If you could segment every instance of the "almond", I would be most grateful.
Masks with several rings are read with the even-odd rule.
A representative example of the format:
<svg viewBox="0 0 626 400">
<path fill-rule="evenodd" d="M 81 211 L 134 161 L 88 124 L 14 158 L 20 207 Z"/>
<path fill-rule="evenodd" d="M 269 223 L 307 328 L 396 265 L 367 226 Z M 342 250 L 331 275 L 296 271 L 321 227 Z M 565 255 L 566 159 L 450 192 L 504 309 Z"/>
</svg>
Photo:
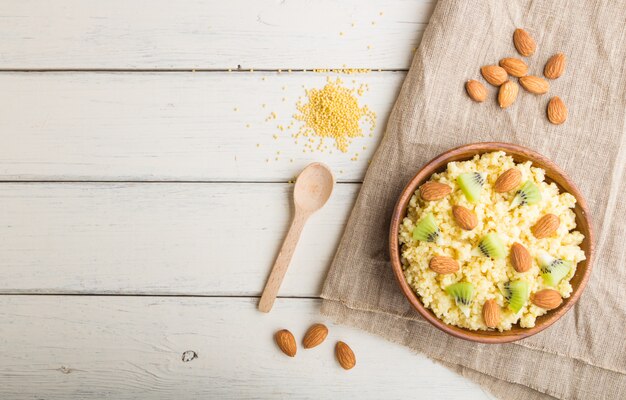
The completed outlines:
<svg viewBox="0 0 626 400">
<path fill-rule="evenodd" d="M 474 212 L 462 206 L 456 205 L 452 207 L 452 212 L 455 219 L 457 223 L 462 229 L 467 230 L 471 230 L 475 228 L 478 222 L 476 216 Z"/>
<path fill-rule="evenodd" d="M 550 86 L 548 82 L 542 78 L 535 76 L 524 76 L 519 79 L 520 85 L 526 90 L 531 93 L 536 94 L 543 94 L 548 91 Z"/>
<path fill-rule="evenodd" d="M 498 101 L 501 108 L 506 108 L 513 104 L 518 94 L 519 90 L 519 86 L 515 82 L 511 81 L 507 81 L 500 87 L 498 95 Z"/>
<path fill-rule="evenodd" d="M 510 259 L 512 265 L 514 269 L 518 272 L 525 272 L 529 270 L 532 265 L 532 261 L 531 256 L 528 250 L 521 244 L 516 242 L 511 246 Z"/>
<path fill-rule="evenodd" d="M 557 290 L 551 289 L 543 289 L 533 295 L 531 300 L 533 304 L 539 307 L 543 308 L 547 310 L 551 310 L 556 308 L 561 305 L 562 301 L 561 294 Z"/>
<path fill-rule="evenodd" d="M 450 194 L 452 190 L 450 186 L 438 182 L 430 181 L 423 184 L 420 188 L 420 192 L 422 200 L 428 201 L 439 200 Z"/>
<path fill-rule="evenodd" d="M 336 357 L 338 361 L 342 368 L 348 370 L 354 367 L 356 363 L 356 359 L 354 354 L 352 350 L 346 343 L 340 341 L 336 343 L 335 351 Z"/>
<path fill-rule="evenodd" d="M 303 339 L 303 348 L 307 349 L 315 347 L 322 343 L 328 335 L 328 328 L 324 324 L 318 323 L 311 326 L 307 331 Z"/>
<path fill-rule="evenodd" d="M 499 193 L 502 193 L 510 191 L 518 187 L 521 181 L 521 172 L 515 168 L 511 168 L 506 171 L 500 175 L 496 181 L 494 186 L 494 190 Z"/>
<path fill-rule="evenodd" d="M 535 52 L 536 48 L 536 44 L 534 40 L 529 33 L 522 29 L 517 28 L 514 32 L 513 39 L 514 45 L 518 52 L 523 56 L 527 57 L 531 55 Z"/>
<path fill-rule="evenodd" d="M 483 318 L 485 323 L 488 327 L 493 328 L 497 327 L 500 321 L 500 307 L 494 299 L 490 299 L 485 302 L 483 306 L 483 312 L 482 310 Z"/>
<path fill-rule="evenodd" d="M 487 91 L 484 85 L 478 81 L 474 80 L 470 80 L 466 82 L 465 88 L 468 94 L 471 99 L 477 102 L 482 102 L 486 100 L 487 96 Z"/>
<path fill-rule="evenodd" d="M 566 59 L 565 55 L 562 53 L 557 53 L 550 58 L 547 62 L 544 68 L 544 76 L 549 79 L 556 79 L 560 77 L 565 71 Z"/>
<path fill-rule="evenodd" d="M 282 352 L 290 357 L 294 357 L 296 355 L 297 349 L 295 338 L 291 332 L 285 329 L 276 332 L 274 336 L 276 343 Z"/>
<path fill-rule="evenodd" d="M 501 85 L 507 81 L 508 77 L 507 73 L 505 69 L 496 65 L 489 65 L 481 67 L 481 73 L 485 80 L 492 85 L 497 86 Z"/>
<path fill-rule="evenodd" d="M 568 111 L 563 101 L 557 96 L 551 98 L 548 104 L 547 109 L 547 115 L 549 120 L 552 124 L 559 125 L 565 122 L 568 116 Z"/>
<path fill-rule="evenodd" d="M 505 58 L 499 61 L 499 65 L 510 75 L 516 77 L 521 77 L 527 74 L 528 70 L 528 66 L 523 60 L 516 58 Z"/>
<path fill-rule="evenodd" d="M 439 274 L 447 274 L 457 272 L 459 269 L 459 265 L 457 261 L 450 257 L 444 256 L 434 256 L 430 261 L 429 265 L 430 269 Z"/>
<path fill-rule="evenodd" d="M 539 239 L 548 237 L 555 233 L 558 228 L 560 224 L 560 220 L 556 215 L 552 214 L 546 214 L 537 221 L 535 225 L 531 229 L 531 231 L 535 237 Z"/>
</svg>

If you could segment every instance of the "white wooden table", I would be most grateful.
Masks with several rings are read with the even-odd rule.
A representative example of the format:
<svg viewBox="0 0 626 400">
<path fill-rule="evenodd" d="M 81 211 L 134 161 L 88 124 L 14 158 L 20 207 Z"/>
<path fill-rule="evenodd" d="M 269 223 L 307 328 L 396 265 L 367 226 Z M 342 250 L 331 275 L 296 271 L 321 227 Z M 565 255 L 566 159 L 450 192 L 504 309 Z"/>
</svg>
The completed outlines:
<svg viewBox="0 0 626 400">
<path fill-rule="evenodd" d="M 319 315 L 321 285 L 361 181 L 434 3 L 426 0 L 317 1 L 295 0 L 107 0 L 2 0 L 0 8 L 0 399 L 166 398 L 348 398 L 490 398 L 479 387 L 407 349 L 362 332 L 325 321 Z M 327 75 L 302 70 L 343 67 L 372 69 L 371 73 L 343 77 L 371 87 L 363 99 L 379 116 L 375 135 L 358 140 L 359 161 L 351 161 L 352 154 L 306 153 L 288 137 L 280 136 L 276 124 L 288 122 L 304 87 L 321 87 Z M 339 182 L 329 204 L 309 221 L 273 311 L 267 316 L 256 311 L 255 305 L 290 219 L 290 179 L 314 159 L 331 165 Z M 330 339 L 317 349 L 299 352 L 294 360 L 279 352 L 271 339 L 275 330 L 288 327 L 299 339 L 309 325 L 320 320 L 330 325 Z M 333 344 L 340 339 L 350 343 L 358 358 L 357 368 L 347 372 L 340 369 L 333 358 Z M 265 119 L 273 110 L 279 118 L 266 123 Z"/>
</svg>

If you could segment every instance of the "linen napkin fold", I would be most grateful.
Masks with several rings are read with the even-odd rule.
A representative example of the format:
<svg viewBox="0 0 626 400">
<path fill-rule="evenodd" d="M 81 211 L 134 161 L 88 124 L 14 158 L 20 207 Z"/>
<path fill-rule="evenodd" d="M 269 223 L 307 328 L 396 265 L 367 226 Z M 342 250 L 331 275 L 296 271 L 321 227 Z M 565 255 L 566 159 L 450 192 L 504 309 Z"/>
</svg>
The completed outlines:
<svg viewBox="0 0 626 400">
<path fill-rule="evenodd" d="M 578 399 L 626 399 L 626 189 L 626 3 L 606 0 L 554 0 L 549 2 L 526 0 L 439 0 L 388 122 L 387 131 L 371 163 L 324 286 L 322 312 L 338 322 L 356 326 L 407 346 L 434 359 L 479 383 L 498 397 L 509 399 Z M 388 230 L 393 207 L 404 185 L 427 160 L 450 148 L 477 141 L 505 141 L 527 146 L 551 158 L 570 175 L 588 201 L 596 234 L 596 254 L 590 281 L 578 304 L 548 330 L 525 340 L 505 345 L 476 344 L 448 336 L 425 322 L 402 295 L 391 271 L 387 246 Z M 512 33 L 518 26 L 527 29 L 538 43 L 535 54 L 524 59 L 529 65 L 529 74 L 542 76 L 544 63 L 554 54 L 562 51 L 567 57 L 566 73 L 550 83 L 550 93 L 539 96 L 520 90 L 516 103 L 502 111 L 496 103 L 496 89 L 487 84 L 489 99 L 483 103 L 472 102 L 463 91 L 467 79 L 480 79 L 479 68 L 505 57 L 520 57 L 513 46 Z M 547 101 L 554 95 L 561 97 L 569 109 L 569 117 L 563 126 L 550 125 L 546 117 Z"/>
</svg>

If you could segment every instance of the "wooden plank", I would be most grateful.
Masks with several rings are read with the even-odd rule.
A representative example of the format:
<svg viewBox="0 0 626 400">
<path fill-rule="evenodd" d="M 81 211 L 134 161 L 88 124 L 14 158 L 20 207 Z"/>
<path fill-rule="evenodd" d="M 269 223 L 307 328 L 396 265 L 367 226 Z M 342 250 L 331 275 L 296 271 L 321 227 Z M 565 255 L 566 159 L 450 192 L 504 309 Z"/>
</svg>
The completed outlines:
<svg viewBox="0 0 626 400">
<path fill-rule="evenodd" d="M 165 0 L 62 0 L 51 2 L 44 0 L 5 0 L 0 3 L 0 68 L 8 69 L 222 69 L 242 67 L 263 69 L 340 68 L 344 65 L 363 68 L 406 69 L 434 7 L 433 0 L 318 1 L 292 0 L 169 1 Z"/>
<path fill-rule="evenodd" d="M 0 293 L 97 293 L 215 295 L 260 295 L 290 221 L 292 184 L 240 184 L 160 183 L 128 184 L 99 183 L 2 183 L 0 187 L 0 213 L 2 268 Z M 359 188 L 359 184 L 339 184 L 325 207 L 309 219 L 280 292 L 282 296 L 318 296 L 328 267 L 333 256 L 346 220 Z"/>
<path fill-rule="evenodd" d="M 0 317 L 2 324 L 0 355 L 0 397 L 8 399 L 42 398 L 63 400 L 93 398 L 135 399 L 260 398 L 342 398 L 355 397 L 366 399 L 395 398 L 443 398 L 490 399 L 479 387 L 410 350 L 357 330 L 328 323 L 330 333 L 328 339 L 314 350 L 300 350 L 293 360 L 282 354 L 273 343 L 272 335 L 277 329 L 288 328 L 300 339 L 308 326 L 320 321 L 318 300 L 280 299 L 271 314 L 262 314 L 255 309 L 255 299 L 115 297 L 73 296 L 0 296 Z M 351 345 L 357 357 L 356 368 L 343 372 L 334 359 L 333 346 L 338 339 Z M 188 352 L 190 361 L 183 363 L 183 353 Z"/>
<path fill-rule="evenodd" d="M 369 84 L 369 92 L 364 93 L 360 101 L 378 114 L 378 125 L 370 138 L 368 125 L 364 123 L 365 137 L 356 139 L 348 153 L 310 152 L 301 140 L 297 145 L 291 135 L 300 124 L 282 132 L 277 125 L 287 127 L 296 111 L 296 100 L 305 93 L 303 87 L 324 87 L 328 75 L 316 73 L 283 74 L 267 73 L 0 73 L 0 108 L 4 111 L 0 123 L 0 180 L 73 180 L 276 181 L 288 181 L 311 161 L 322 161 L 332 168 L 340 181 L 360 181 L 384 129 L 389 114 L 405 73 L 382 72 L 359 75 L 342 75 L 347 87 Z M 273 111 L 278 118 L 267 120 Z M 332 141 L 328 141 L 329 150 L 333 148 Z M 358 161 L 351 160 L 358 153 Z"/>
</svg>

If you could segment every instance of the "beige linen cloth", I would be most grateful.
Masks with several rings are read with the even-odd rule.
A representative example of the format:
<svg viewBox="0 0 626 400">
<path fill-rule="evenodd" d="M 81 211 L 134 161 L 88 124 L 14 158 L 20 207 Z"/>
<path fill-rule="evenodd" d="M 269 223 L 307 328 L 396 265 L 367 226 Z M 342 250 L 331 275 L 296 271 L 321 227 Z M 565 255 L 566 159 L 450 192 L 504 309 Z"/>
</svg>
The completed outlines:
<svg viewBox="0 0 626 400">
<path fill-rule="evenodd" d="M 479 383 L 500 399 L 626 399 L 626 165 L 626 2 L 603 0 L 560 0 L 542 1 L 520 0 L 439 0 L 391 114 L 386 133 L 371 164 L 323 288 L 322 313 L 341 323 L 356 326 L 407 346 L 434 359 Z M 548 330 L 525 340 L 505 345 L 481 345 L 454 338 L 432 327 L 415 312 L 400 291 L 391 270 L 387 247 L 388 231 L 392 209 L 403 187 L 424 163 L 436 155 L 455 146 L 478 141 L 507 141 L 527 146 L 551 158 L 570 175 L 588 201 L 596 234 L 596 255 L 590 281 L 578 304 Z M 502 57 L 519 57 L 511 41 L 516 27 L 525 27 L 537 41 L 537 52 L 526 60 L 532 74 L 542 76 L 543 67 L 551 55 L 561 51 L 569 57 L 565 75 L 551 83 L 550 93 L 538 97 L 521 89 L 516 102 L 506 111 L 496 105 L 496 89 L 488 84 L 489 100 L 480 104 L 470 101 L 463 89 L 466 79 L 481 79 L 479 70 L 482 65 L 497 63 Z M 569 107 L 569 118 L 563 126 L 550 125 L 545 115 L 548 99 L 558 94 Z"/>
</svg>

